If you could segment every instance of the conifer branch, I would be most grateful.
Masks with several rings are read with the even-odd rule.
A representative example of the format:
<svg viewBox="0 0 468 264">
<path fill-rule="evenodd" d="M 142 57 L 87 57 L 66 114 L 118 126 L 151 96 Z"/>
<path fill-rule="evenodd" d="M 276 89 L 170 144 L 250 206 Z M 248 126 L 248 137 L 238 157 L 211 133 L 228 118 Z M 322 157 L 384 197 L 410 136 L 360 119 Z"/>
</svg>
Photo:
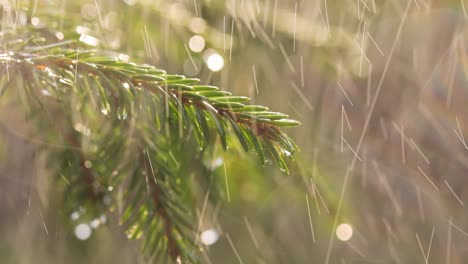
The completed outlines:
<svg viewBox="0 0 468 264">
<path fill-rule="evenodd" d="M 191 142 L 195 139 L 197 147 L 191 150 L 202 155 L 207 148 L 218 143 L 226 150 L 231 132 L 236 136 L 245 151 L 254 150 L 262 164 L 268 159 L 273 159 L 283 171 L 288 171 L 286 159 L 298 149 L 295 143 L 283 132 L 281 128 L 300 125 L 298 121 L 289 119 L 285 114 L 269 111 L 267 107 L 245 104 L 251 99 L 241 96 L 235 96 L 214 86 L 200 84 L 198 79 L 170 74 L 153 66 L 122 61 L 110 56 L 100 56 L 93 50 L 82 50 L 74 41 L 45 43 L 40 46 L 30 45 L 36 37 L 30 35 L 21 45 L 14 48 L 15 36 L 9 35 L 4 47 L 12 47 L 9 51 L 0 55 L 0 95 L 14 88 L 18 94 L 26 94 L 22 98 L 30 116 L 37 121 L 39 133 L 59 141 L 69 147 L 49 152 L 58 159 L 57 174 L 68 180 L 65 195 L 69 197 L 68 212 L 75 210 L 78 203 L 85 207 L 94 215 L 106 210 L 116 210 L 114 188 L 124 188 L 124 208 L 121 214 L 122 222 L 127 228 L 130 239 L 144 237 L 143 248 L 146 255 L 158 261 L 169 257 L 173 261 L 184 261 L 197 262 L 193 252 L 194 231 L 192 217 L 193 205 L 181 197 L 194 195 L 180 163 L 194 161 L 183 158 L 187 149 L 194 146 Z M 55 120 L 51 120 L 49 113 L 56 113 Z M 25 37 L 18 34 L 18 40 Z"/>
<path fill-rule="evenodd" d="M 297 146 L 281 131 L 280 127 L 296 126 L 301 123 L 287 118 L 285 114 L 268 111 L 267 107 L 251 105 L 243 105 L 251 99 L 240 96 L 232 96 L 230 92 L 221 91 L 217 87 L 206 85 L 199 85 L 199 80 L 194 78 L 186 78 L 181 75 L 171 75 L 162 70 L 146 65 L 138 65 L 121 61 L 110 57 L 97 57 L 93 51 L 84 51 L 60 49 L 52 55 L 40 55 L 21 53 L 0 54 L 0 60 L 3 66 L 19 69 L 24 79 L 33 82 L 32 76 L 39 75 L 43 78 L 47 78 L 49 82 L 59 81 L 70 88 L 74 86 L 74 80 L 65 76 L 70 75 L 75 78 L 79 76 L 85 76 L 93 78 L 97 85 L 103 88 L 100 92 L 104 98 L 100 98 L 104 107 L 108 108 L 110 103 L 104 100 L 109 99 L 118 100 L 118 94 L 126 90 L 130 96 L 137 90 L 161 95 L 170 107 L 171 115 L 180 116 L 185 124 L 191 121 L 202 145 L 206 143 L 209 132 L 206 120 L 211 118 L 217 129 L 224 149 L 226 149 L 226 123 L 230 123 L 235 133 L 245 150 L 254 149 L 260 157 L 264 157 L 263 148 L 268 149 L 274 157 L 281 168 L 286 170 L 287 168 L 284 162 L 284 157 L 296 152 Z M 112 87 L 114 85 L 121 87 Z"/>
</svg>

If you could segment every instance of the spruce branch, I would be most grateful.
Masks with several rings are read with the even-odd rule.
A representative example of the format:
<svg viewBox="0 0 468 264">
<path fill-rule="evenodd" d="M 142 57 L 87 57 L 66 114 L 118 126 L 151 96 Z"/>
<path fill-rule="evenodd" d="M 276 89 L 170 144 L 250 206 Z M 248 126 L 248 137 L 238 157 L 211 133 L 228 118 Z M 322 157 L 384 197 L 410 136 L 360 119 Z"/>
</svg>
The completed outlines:
<svg viewBox="0 0 468 264">
<path fill-rule="evenodd" d="M 263 149 L 268 149 L 278 164 L 282 169 L 287 170 L 284 158 L 297 150 L 297 146 L 285 133 L 281 131 L 281 127 L 299 126 L 299 121 L 288 119 L 286 114 L 268 111 L 267 107 L 252 105 L 244 105 L 251 99 L 241 96 L 233 96 L 228 92 L 219 90 L 216 86 L 200 85 L 198 79 L 185 77 L 181 75 L 170 75 L 164 71 L 148 65 L 139 65 L 122 61 L 111 57 L 97 57 L 93 51 L 83 51 L 63 49 L 59 49 L 52 55 L 39 55 L 24 53 L 18 53 L 0 54 L 0 60 L 3 66 L 12 69 L 20 69 L 23 78 L 33 83 L 32 76 L 37 75 L 51 83 L 58 81 L 71 88 L 74 84 L 74 79 L 78 76 L 87 76 L 93 78 L 100 89 L 103 111 L 108 111 L 109 99 L 118 100 L 118 96 L 124 92 L 131 97 L 133 92 L 139 90 L 153 94 L 162 95 L 168 105 L 167 117 L 180 116 L 185 124 L 190 122 L 194 127 L 201 144 L 206 144 L 209 133 L 207 121 L 211 119 L 217 129 L 223 148 L 227 149 L 226 138 L 226 123 L 230 124 L 245 150 L 254 149 L 260 157 L 264 157 Z"/>
<path fill-rule="evenodd" d="M 60 141 L 66 148 L 51 151 L 51 160 L 59 161 L 55 167 L 59 178 L 66 179 L 65 195 L 69 213 L 77 208 L 77 201 L 93 215 L 108 211 L 117 211 L 117 199 L 112 189 L 119 188 L 124 190 L 124 206 L 120 213 L 121 221 L 126 227 L 129 238 L 144 238 L 143 251 L 156 262 L 168 258 L 173 261 L 196 262 L 194 236 L 193 214 L 194 202 L 183 197 L 196 195 L 188 180 L 183 164 L 192 164 L 194 157 L 191 153 L 195 153 L 195 160 L 209 157 L 209 148 L 219 143 L 226 151 L 230 135 L 234 133 L 244 150 L 256 152 L 262 165 L 268 159 L 273 159 L 283 171 L 288 172 L 287 157 L 298 150 L 296 144 L 283 132 L 281 128 L 299 126 L 299 122 L 288 118 L 285 114 L 269 111 L 267 107 L 247 104 L 250 98 L 241 96 L 235 96 L 214 86 L 200 84 L 198 79 L 168 73 L 151 65 L 131 63 L 109 56 L 100 56 L 96 51 L 83 49 L 74 41 L 43 43 L 38 48 L 36 37 L 21 34 L 15 37 L 19 39 L 27 38 L 18 47 L 14 34 L 4 35 L 9 51 L 0 55 L 0 90 L 2 94 L 13 88 L 28 110 L 27 114 L 36 120 L 37 130 L 51 141 Z"/>
</svg>

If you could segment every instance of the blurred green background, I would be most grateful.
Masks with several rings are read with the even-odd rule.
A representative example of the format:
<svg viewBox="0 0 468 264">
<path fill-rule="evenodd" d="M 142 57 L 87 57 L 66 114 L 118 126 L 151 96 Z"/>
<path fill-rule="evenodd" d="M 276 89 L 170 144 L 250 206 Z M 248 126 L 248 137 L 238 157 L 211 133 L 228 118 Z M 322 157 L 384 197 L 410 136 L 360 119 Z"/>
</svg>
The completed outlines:
<svg viewBox="0 0 468 264">
<path fill-rule="evenodd" d="M 288 114 L 304 124 L 287 132 L 301 148 L 290 175 L 285 175 L 274 165 L 260 166 L 253 154 L 232 150 L 219 154 L 213 165 L 218 167 L 216 176 L 223 182 L 226 168 L 229 184 L 229 200 L 226 195 L 209 205 L 201 221 L 202 241 L 208 245 L 202 252 L 205 263 L 465 263 L 468 259 L 468 213 L 464 205 L 467 199 L 468 155 L 463 135 L 468 134 L 467 87 L 467 15 L 463 1 L 395 0 L 231 0 L 174 0 L 18 1 L 3 0 L 2 5 L 2 23 L 28 23 L 55 28 L 57 38 L 74 39 L 93 45 L 102 53 L 137 62 L 151 64 L 171 72 L 199 78 L 203 83 L 216 85 L 237 95 L 250 96 L 254 102 Z M 33 140 L 27 136 L 31 125 L 24 120 L 17 106 L 0 102 L 0 263 L 146 263 L 139 250 L 139 241 L 127 241 L 124 230 L 111 215 L 83 241 L 76 238 L 75 229 L 81 222 L 63 214 L 57 206 L 44 159 Z M 17 17 L 10 17 L 12 9 Z"/>
</svg>

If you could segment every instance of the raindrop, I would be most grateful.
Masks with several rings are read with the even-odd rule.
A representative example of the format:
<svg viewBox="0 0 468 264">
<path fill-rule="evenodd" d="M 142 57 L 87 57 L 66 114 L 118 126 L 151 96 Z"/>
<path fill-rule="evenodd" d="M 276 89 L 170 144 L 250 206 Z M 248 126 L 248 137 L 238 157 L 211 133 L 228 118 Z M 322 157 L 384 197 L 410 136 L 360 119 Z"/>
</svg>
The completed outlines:
<svg viewBox="0 0 468 264">
<path fill-rule="evenodd" d="M 84 166 L 89 169 L 92 167 L 92 162 L 88 160 L 87 159 L 84 163 Z"/>
<path fill-rule="evenodd" d="M 350 240 L 353 234 L 353 230 L 351 226 L 352 225 L 346 224 L 348 223 L 343 223 L 338 226 L 336 230 L 336 235 L 338 239 L 342 241 L 346 241 Z"/>
<path fill-rule="evenodd" d="M 194 35 L 196 36 L 191 37 L 189 41 L 189 46 L 192 51 L 197 53 L 203 51 L 203 50 L 205 47 L 205 40 L 202 36 L 198 35 Z"/>
<path fill-rule="evenodd" d="M 78 34 L 86 34 L 90 32 L 90 29 L 86 27 L 82 26 L 77 26 L 75 30 Z"/>
<path fill-rule="evenodd" d="M 213 160 L 212 164 L 212 168 L 214 169 L 219 167 L 223 165 L 224 163 L 224 159 L 221 157 L 216 158 L 215 160 Z"/>
<path fill-rule="evenodd" d="M 137 0 L 123 0 L 124 3 L 130 6 L 132 6 L 136 4 L 137 2 Z"/>
<path fill-rule="evenodd" d="M 70 219 L 74 221 L 78 219 L 80 216 L 80 212 L 76 211 L 75 210 L 72 214 L 71 212 Z"/>
<path fill-rule="evenodd" d="M 87 240 L 91 236 L 92 230 L 88 224 L 85 224 L 83 223 L 76 226 L 75 231 L 75 236 L 80 240 Z"/>
<path fill-rule="evenodd" d="M 89 45 L 93 46 L 97 46 L 99 42 L 100 41 L 96 38 L 92 36 L 84 34 L 82 34 L 79 39 L 82 42 Z"/>
<path fill-rule="evenodd" d="M 64 34 L 61 32 L 57 32 L 56 35 L 57 39 L 62 40 L 64 39 Z"/>
<path fill-rule="evenodd" d="M 224 66 L 224 60 L 222 56 L 215 52 L 211 54 L 210 53 L 207 57 L 206 55 L 206 64 L 207 64 L 209 69 L 212 71 L 216 72 L 221 70 Z"/>
<path fill-rule="evenodd" d="M 207 245 L 211 245 L 217 242 L 219 238 L 219 234 L 216 230 L 212 229 L 207 229 L 209 230 L 206 230 L 201 233 L 201 237 L 200 237 L 203 244 Z"/>
<path fill-rule="evenodd" d="M 199 17 L 194 17 L 196 18 L 191 19 L 190 24 L 190 28 L 192 31 L 192 32 L 200 34 L 201 33 L 205 32 L 206 28 L 206 24 L 205 20 Z"/>
<path fill-rule="evenodd" d="M 101 215 L 99 218 L 100 222 L 103 224 L 105 224 L 107 221 L 107 219 L 105 215 Z"/>
<path fill-rule="evenodd" d="M 34 26 L 35 26 L 39 25 L 40 21 L 41 20 L 37 17 L 33 17 L 31 20 L 31 24 Z"/>
<path fill-rule="evenodd" d="M 48 90 L 44 89 L 42 89 L 41 92 L 44 96 L 51 96 L 50 92 Z"/>
<path fill-rule="evenodd" d="M 89 224 L 89 226 L 93 228 L 94 229 L 96 229 L 101 223 L 99 219 L 93 219 Z"/>
<path fill-rule="evenodd" d="M 119 60 L 126 62 L 128 62 L 130 58 L 129 55 L 125 54 L 119 54 L 118 57 Z"/>
</svg>

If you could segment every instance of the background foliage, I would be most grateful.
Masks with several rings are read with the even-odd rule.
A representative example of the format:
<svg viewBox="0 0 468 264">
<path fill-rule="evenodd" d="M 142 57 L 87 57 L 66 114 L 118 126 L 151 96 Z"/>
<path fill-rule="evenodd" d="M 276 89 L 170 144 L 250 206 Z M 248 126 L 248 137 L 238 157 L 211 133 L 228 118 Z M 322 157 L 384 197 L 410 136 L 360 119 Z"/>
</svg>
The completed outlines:
<svg viewBox="0 0 468 264">
<path fill-rule="evenodd" d="M 82 45 L 96 37 L 98 53 L 153 65 L 170 72 L 200 78 L 202 83 L 220 86 L 236 95 L 249 96 L 254 104 L 267 105 L 303 122 L 301 128 L 287 131 L 301 148 L 297 165 L 292 165 L 289 177 L 272 165 L 261 166 L 251 153 L 245 153 L 234 136 L 226 153 L 217 143 L 210 162 L 199 168 L 191 163 L 193 159 L 204 159 L 189 152 L 199 144 L 194 142 L 168 147 L 176 152 L 166 160 L 179 164 L 180 174 L 191 180 L 198 170 L 203 177 L 195 187 L 202 195 L 192 200 L 197 231 L 216 230 L 221 236 L 212 246 L 202 245 L 202 261 L 208 263 L 416 263 L 426 261 L 436 263 L 464 263 L 466 252 L 465 174 L 467 163 L 463 136 L 466 132 L 464 99 L 466 95 L 466 15 L 463 1 L 329 1 L 201 1 L 2 1 L 2 46 L 5 51 L 22 48 L 23 43 L 8 43 L 5 24 L 27 24 L 25 32 L 41 31 L 43 26 L 54 29 L 55 38 L 71 39 Z M 87 241 L 76 240 L 74 228 L 81 223 L 102 222 L 101 216 L 87 211 L 75 220 L 64 208 L 77 206 L 73 199 L 64 201 L 54 187 L 58 178 L 52 176 L 57 167 L 64 168 L 70 160 L 61 151 L 51 160 L 39 153 L 45 142 L 61 142 L 56 138 L 34 138 L 29 133 L 35 129 L 31 117 L 23 115 L 21 100 L 27 93 L 9 94 L 7 90 L 1 101 L 1 128 L 0 227 L 4 235 L 0 242 L 1 261 L 7 263 L 91 262 L 96 263 L 145 261 L 140 253 L 141 241 L 127 240 L 126 235 L 139 235 L 116 221 L 124 206 L 114 208 L 106 223 L 95 229 Z M 97 170 L 107 171 L 111 168 L 128 169 L 134 165 L 125 154 L 135 152 L 125 135 L 133 132 L 120 129 L 121 122 L 103 122 L 104 114 L 90 121 L 102 131 L 101 137 L 92 139 L 109 145 L 123 144 L 125 151 L 104 157 L 89 153 L 90 165 Z M 204 54 L 190 51 L 189 40 L 194 35 L 202 35 L 208 48 L 224 57 L 224 69 L 214 73 L 206 65 Z M 342 223 L 351 223 L 354 233 L 350 240 L 344 243 L 335 237 L 336 227 Z M 49 114 L 47 122 L 39 122 L 38 130 L 66 126 L 58 114 Z M 62 178 L 71 179 L 76 170 L 62 169 Z M 67 109 L 75 122 L 82 118 L 74 109 Z M 61 113 L 62 106 L 47 102 L 47 107 Z M 68 125 L 79 136 L 87 129 Z M 83 111 L 100 111 L 87 102 Z M 111 190 L 124 201 L 124 190 Z M 219 188 L 206 188 L 210 181 L 215 181 Z M 145 155 L 158 155 L 149 146 Z M 57 188 L 68 188 L 64 179 Z M 81 142 L 92 150 L 93 142 Z M 229 192 L 225 192 L 225 176 L 228 180 Z M 204 207 L 206 196 L 212 202 Z M 149 118 L 139 112 L 138 117 Z"/>
</svg>

